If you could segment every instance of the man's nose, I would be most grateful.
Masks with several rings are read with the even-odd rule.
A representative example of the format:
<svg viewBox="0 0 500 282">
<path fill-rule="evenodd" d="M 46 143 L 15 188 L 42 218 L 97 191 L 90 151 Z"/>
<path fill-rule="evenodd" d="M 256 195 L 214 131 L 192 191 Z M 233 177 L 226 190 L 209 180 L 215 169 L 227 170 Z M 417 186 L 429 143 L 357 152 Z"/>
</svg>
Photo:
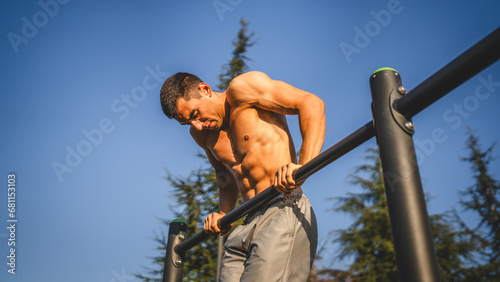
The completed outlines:
<svg viewBox="0 0 500 282">
<path fill-rule="evenodd" d="M 201 131 L 203 129 L 203 125 L 202 122 L 195 120 L 191 122 L 191 125 L 197 129 L 199 131 Z"/>
</svg>

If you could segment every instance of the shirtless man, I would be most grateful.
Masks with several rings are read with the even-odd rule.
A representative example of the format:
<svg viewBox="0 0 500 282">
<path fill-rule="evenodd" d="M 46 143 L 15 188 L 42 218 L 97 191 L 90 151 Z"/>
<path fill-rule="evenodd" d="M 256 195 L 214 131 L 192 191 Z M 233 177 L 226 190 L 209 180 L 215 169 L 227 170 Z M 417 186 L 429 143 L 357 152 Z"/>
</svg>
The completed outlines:
<svg viewBox="0 0 500 282">
<path fill-rule="evenodd" d="M 217 93 L 196 76 L 188 73 L 177 73 L 166 80 L 160 94 L 163 112 L 183 125 L 190 125 L 190 133 L 198 145 L 204 149 L 211 164 L 216 171 L 219 194 L 219 211 L 208 215 L 204 222 L 204 231 L 211 235 L 220 234 L 224 232 L 218 224 L 220 218 L 235 208 L 239 194 L 245 202 L 272 185 L 282 193 L 259 210 L 247 216 L 244 223 L 236 228 L 228 237 L 222 265 L 220 281 L 306 281 L 316 252 L 317 240 L 317 228 L 314 213 L 307 198 L 303 194 L 299 183 L 294 182 L 293 173 L 301 166 L 320 153 L 324 141 L 325 127 L 324 102 L 316 96 L 280 81 L 273 80 L 263 73 L 254 71 L 243 74 L 233 79 L 225 91 Z M 302 141 L 300 152 L 300 161 L 298 165 L 294 146 L 284 115 L 298 115 Z"/>
</svg>

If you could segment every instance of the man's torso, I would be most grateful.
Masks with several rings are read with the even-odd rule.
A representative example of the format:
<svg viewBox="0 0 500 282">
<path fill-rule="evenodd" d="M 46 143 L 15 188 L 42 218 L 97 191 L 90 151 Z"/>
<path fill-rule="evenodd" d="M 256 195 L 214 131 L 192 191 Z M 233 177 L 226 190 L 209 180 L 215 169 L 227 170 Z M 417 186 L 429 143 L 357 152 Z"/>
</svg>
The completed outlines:
<svg viewBox="0 0 500 282">
<path fill-rule="evenodd" d="M 239 188 L 244 200 L 251 198 L 273 184 L 275 172 L 281 166 L 291 162 L 296 162 L 296 155 L 295 150 L 284 115 L 252 107 L 238 106 L 240 107 L 230 107 L 228 126 L 218 131 L 206 131 L 206 149 L 210 150 L 216 159 L 229 169 L 237 181 Z"/>
</svg>

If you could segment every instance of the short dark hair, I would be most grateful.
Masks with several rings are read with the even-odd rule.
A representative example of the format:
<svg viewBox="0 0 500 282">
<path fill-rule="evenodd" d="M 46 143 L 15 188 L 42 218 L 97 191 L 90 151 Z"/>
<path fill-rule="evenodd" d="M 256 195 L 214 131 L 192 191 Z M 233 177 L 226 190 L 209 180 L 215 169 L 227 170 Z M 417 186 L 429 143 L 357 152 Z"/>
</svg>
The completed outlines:
<svg viewBox="0 0 500 282">
<path fill-rule="evenodd" d="M 173 118 L 177 116 L 177 100 L 181 97 L 188 101 L 193 98 L 200 98 L 201 96 L 197 90 L 199 83 L 203 82 L 198 76 L 188 73 L 179 72 L 173 75 L 166 80 L 163 85 L 160 92 L 160 97 L 162 109 L 165 114 L 168 118 Z"/>
</svg>

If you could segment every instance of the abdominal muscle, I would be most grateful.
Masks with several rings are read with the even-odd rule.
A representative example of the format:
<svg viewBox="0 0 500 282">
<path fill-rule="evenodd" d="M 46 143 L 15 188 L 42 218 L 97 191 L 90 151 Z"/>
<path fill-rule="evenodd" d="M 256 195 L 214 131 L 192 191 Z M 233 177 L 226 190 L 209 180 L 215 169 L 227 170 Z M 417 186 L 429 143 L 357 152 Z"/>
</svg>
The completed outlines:
<svg viewBox="0 0 500 282">
<path fill-rule="evenodd" d="M 245 114 L 231 115 L 238 120 L 246 120 L 247 122 L 239 124 L 237 128 L 230 128 L 226 134 L 220 134 L 218 140 L 212 150 L 214 154 L 232 173 L 235 178 L 243 200 L 246 201 L 274 184 L 275 175 L 278 168 L 291 162 L 296 162 L 296 157 L 295 150 L 284 116 L 256 109 L 247 109 Z"/>
</svg>

